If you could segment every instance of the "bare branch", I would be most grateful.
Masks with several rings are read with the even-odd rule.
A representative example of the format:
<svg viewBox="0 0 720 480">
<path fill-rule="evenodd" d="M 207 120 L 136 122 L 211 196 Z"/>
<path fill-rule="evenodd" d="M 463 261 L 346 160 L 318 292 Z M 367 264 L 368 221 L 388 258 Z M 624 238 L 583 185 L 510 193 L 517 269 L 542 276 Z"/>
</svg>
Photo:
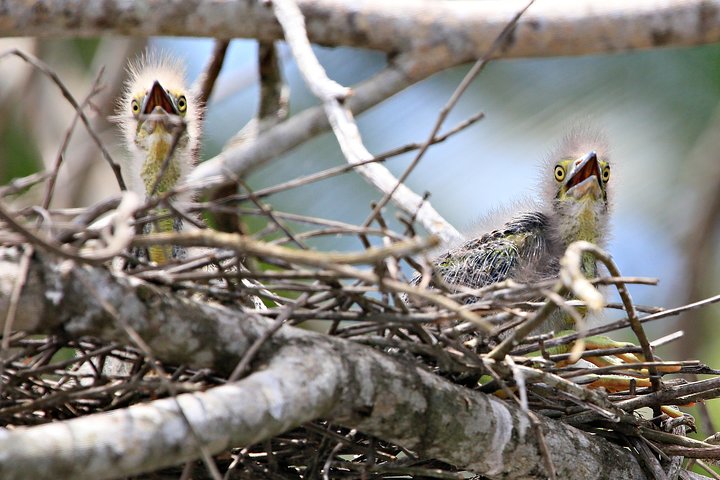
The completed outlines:
<svg viewBox="0 0 720 480">
<path fill-rule="evenodd" d="M 526 3 L 522 0 L 500 0 L 447 2 L 366 0 L 359 2 L 340 0 L 299 0 L 298 4 L 307 21 L 309 38 L 312 42 L 327 45 L 369 48 L 391 53 L 440 49 L 455 65 L 477 59 L 487 50 L 509 19 Z M 521 22 L 512 42 L 503 53 L 504 57 L 579 55 L 614 52 L 657 47 L 707 44 L 720 41 L 720 3 L 716 0 L 656 0 L 639 2 L 582 0 L 571 2 L 538 2 Z M 34 36 L 38 37 L 123 35 L 140 36 L 190 36 L 224 38 L 255 38 L 261 41 L 282 40 L 282 32 L 266 2 L 247 0 L 228 2 L 204 1 L 180 4 L 173 0 L 136 1 L 109 0 L 88 9 L 84 2 L 56 1 L 43 3 L 42 9 L 25 2 L 7 2 L 0 15 L 0 36 Z"/>
<path fill-rule="evenodd" d="M 362 141 L 361 135 L 351 111 L 344 103 L 351 91 L 328 78 L 314 54 L 306 33 L 303 15 L 293 0 L 278 0 L 272 2 L 273 10 L 282 26 L 284 34 L 307 85 L 321 101 L 331 127 L 347 161 L 353 165 L 370 160 L 375 157 L 367 150 Z M 446 243 L 462 240 L 462 235 L 425 201 L 399 181 L 384 166 L 374 163 L 366 164 L 357 167 L 357 171 L 384 193 L 385 203 L 391 198 L 408 214 L 417 214 L 417 220 L 431 233 L 440 237 Z M 379 205 L 374 212 L 374 219 L 382 205 Z M 432 137 L 425 148 L 431 144 Z"/>
</svg>

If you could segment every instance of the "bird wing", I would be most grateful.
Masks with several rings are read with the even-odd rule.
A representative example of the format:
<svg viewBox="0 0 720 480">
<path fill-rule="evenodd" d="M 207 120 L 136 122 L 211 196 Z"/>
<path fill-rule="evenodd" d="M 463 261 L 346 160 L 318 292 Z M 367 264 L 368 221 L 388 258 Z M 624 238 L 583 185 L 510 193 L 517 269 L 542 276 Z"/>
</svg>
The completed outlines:
<svg viewBox="0 0 720 480">
<path fill-rule="evenodd" d="M 460 285 L 472 288 L 478 288 L 509 279 L 530 280 L 522 278 L 524 272 L 533 277 L 537 277 L 536 273 L 547 249 L 547 219 L 542 213 L 534 212 L 520 215 L 514 218 L 500 229 L 485 234 L 439 256 L 434 262 L 435 271 L 447 286 Z"/>
</svg>

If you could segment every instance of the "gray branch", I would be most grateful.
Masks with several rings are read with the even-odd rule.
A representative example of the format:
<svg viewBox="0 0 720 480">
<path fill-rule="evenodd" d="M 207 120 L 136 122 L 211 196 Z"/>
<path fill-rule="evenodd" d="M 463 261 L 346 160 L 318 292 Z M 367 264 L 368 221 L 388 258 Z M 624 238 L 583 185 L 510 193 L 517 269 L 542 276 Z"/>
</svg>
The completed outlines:
<svg viewBox="0 0 720 480">
<path fill-rule="evenodd" d="M 581 0 L 573 2 L 537 2 L 520 22 L 512 43 L 502 54 L 506 57 L 581 55 L 666 46 L 697 45 L 720 41 L 720 3 L 716 0 L 648 0 L 641 2 Z M 312 42 L 325 45 L 363 47 L 392 53 L 441 49 L 458 64 L 479 58 L 489 47 L 510 18 L 524 6 L 525 1 L 491 0 L 480 2 L 387 1 L 381 0 L 298 0 L 298 4 L 307 21 L 308 36 Z M 268 42 L 282 39 L 282 31 L 267 3 L 254 0 L 241 0 L 230 2 L 213 1 L 149 0 L 130 2 L 123 0 L 87 1 L 55 0 L 39 2 L 3 2 L 0 12 L 0 36 L 34 36 L 38 37 L 123 35 L 138 36 L 189 36 L 227 38 L 253 38 Z"/>
<path fill-rule="evenodd" d="M 404 446 L 423 458 L 433 458 L 495 478 L 545 478 L 540 450 L 529 419 L 519 408 L 492 397 L 457 386 L 416 366 L 396 360 L 370 348 L 340 339 L 287 327 L 274 334 L 261 349 L 254 365 L 255 372 L 238 382 L 199 393 L 185 394 L 117 411 L 34 427 L 0 430 L 0 477 L 5 478 L 114 478 L 176 464 L 200 456 L 199 440 L 212 453 L 261 441 L 321 417 Z M 199 303 L 129 277 L 92 266 L 33 259 L 19 303 L 14 327 L 34 333 L 63 332 L 73 336 L 91 335 L 114 341 L 126 341 L 119 323 L 130 324 L 149 345 L 159 360 L 211 368 L 223 373 L 231 371 L 249 347 L 272 323 L 249 311 L 236 311 L 219 306 Z M 553 420 L 541 419 L 544 436 L 559 478 L 646 478 L 633 455 L 627 450 Z M 11 290 L 19 271 L 17 255 L 7 255 L 0 262 L 0 318 L 6 319 Z M 195 437 L 178 411 L 179 405 L 192 425 Z M 123 322 L 108 312 L 114 310 Z"/>
</svg>

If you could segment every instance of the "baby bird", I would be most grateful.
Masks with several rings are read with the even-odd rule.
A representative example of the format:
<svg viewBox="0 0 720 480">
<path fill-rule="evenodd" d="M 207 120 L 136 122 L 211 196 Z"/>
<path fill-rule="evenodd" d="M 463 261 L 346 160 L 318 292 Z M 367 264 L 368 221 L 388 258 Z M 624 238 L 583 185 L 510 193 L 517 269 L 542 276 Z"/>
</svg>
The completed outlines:
<svg viewBox="0 0 720 480">
<path fill-rule="evenodd" d="M 203 108 L 194 92 L 188 88 L 185 78 L 185 67 L 178 59 L 156 52 L 148 52 L 128 66 L 129 77 L 126 83 L 124 92 L 118 103 L 116 119 L 121 128 L 130 157 L 122 166 L 123 176 L 129 187 L 146 199 L 169 191 L 187 176 L 189 171 L 197 162 L 203 113 Z M 150 261 L 161 264 L 184 255 L 183 249 L 175 246 L 154 246 L 148 248 L 147 256 Z M 144 233 L 178 231 L 182 229 L 182 218 L 167 217 L 145 226 Z M 170 214 L 168 209 L 160 209 L 154 213 L 164 216 Z"/>
<path fill-rule="evenodd" d="M 603 247 L 607 239 L 610 208 L 608 201 L 608 185 L 610 173 L 607 144 L 603 135 L 587 126 L 574 128 L 560 143 L 549 157 L 542 171 L 543 200 L 530 210 L 517 213 L 502 227 L 465 243 L 437 257 L 434 262 L 435 271 L 449 288 L 460 285 L 471 288 L 478 288 L 508 279 L 524 282 L 531 282 L 558 277 L 559 261 L 569 244 L 578 240 L 585 240 Z M 558 312 L 544 325 L 543 330 L 572 328 L 572 319 Z M 592 254 L 583 257 L 582 270 L 589 279 L 597 276 L 597 266 Z"/>
</svg>

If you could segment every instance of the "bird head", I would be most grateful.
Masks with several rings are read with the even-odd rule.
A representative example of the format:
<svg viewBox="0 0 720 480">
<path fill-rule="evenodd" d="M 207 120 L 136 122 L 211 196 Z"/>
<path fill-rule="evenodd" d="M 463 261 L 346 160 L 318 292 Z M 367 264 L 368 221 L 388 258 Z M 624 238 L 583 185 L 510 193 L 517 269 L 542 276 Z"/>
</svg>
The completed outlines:
<svg viewBox="0 0 720 480">
<path fill-rule="evenodd" d="M 592 203 L 607 203 L 607 183 L 610 178 L 610 166 L 608 162 L 599 158 L 596 150 L 592 150 L 577 158 L 566 158 L 560 159 L 553 169 L 553 175 L 557 185 L 556 201 L 579 203 L 585 202 Z"/>
<path fill-rule="evenodd" d="M 184 67 L 180 60 L 155 52 L 147 53 L 128 65 L 129 76 L 124 92 L 118 103 L 115 119 L 120 125 L 124 134 L 126 146 L 133 154 L 123 171 L 133 189 L 147 195 L 157 180 L 164 160 L 169 154 L 175 141 L 176 145 L 166 169 L 158 183 L 157 192 L 167 191 L 186 175 L 195 163 L 199 143 L 202 108 L 196 96 L 186 85 Z"/>
<path fill-rule="evenodd" d="M 549 216 L 553 220 L 565 245 L 577 240 L 585 240 L 603 245 L 606 234 L 609 209 L 608 196 L 608 184 L 610 180 L 610 164 L 607 154 L 606 142 L 600 133 L 587 127 L 575 128 L 560 144 L 551 157 L 544 171 L 549 199 Z"/>
</svg>

